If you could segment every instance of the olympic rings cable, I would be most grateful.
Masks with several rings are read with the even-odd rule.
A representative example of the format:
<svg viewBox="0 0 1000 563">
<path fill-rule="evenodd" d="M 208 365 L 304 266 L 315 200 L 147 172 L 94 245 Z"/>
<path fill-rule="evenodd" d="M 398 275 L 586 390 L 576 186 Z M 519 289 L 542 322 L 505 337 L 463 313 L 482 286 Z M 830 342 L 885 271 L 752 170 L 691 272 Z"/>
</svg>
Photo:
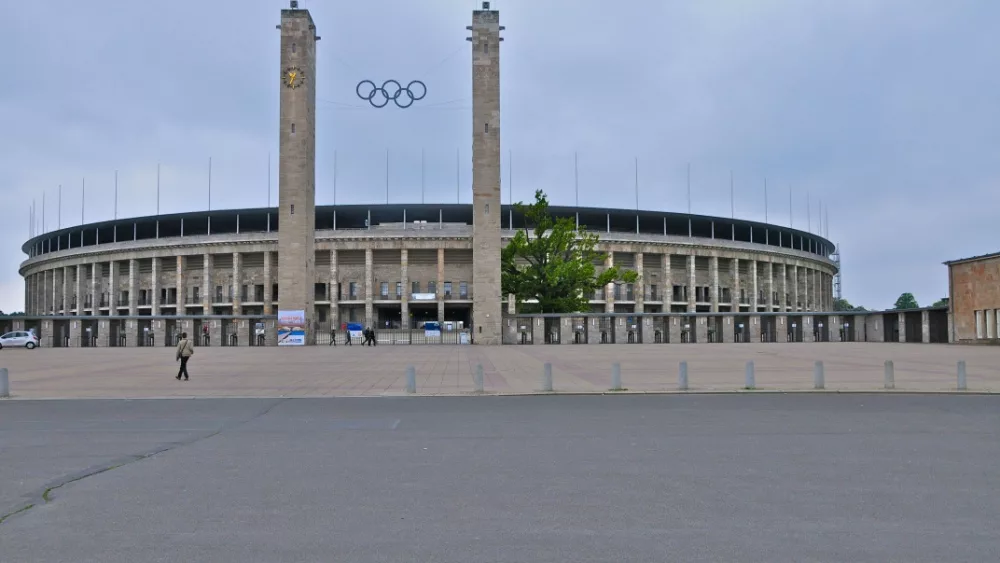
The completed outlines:
<svg viewBox="0 0 1000 563">
<path fill-rule="evenodd" d="M 384 108 L 391 100 L 401 109 L 409 108 L 415 101 L 423 99 L 427 93 L 427 89 L 424 83 L 419 80 L 413 80 L 404 88 L 398 81 L 390 79 L 385 81 L 380 88 L 372 80 L 362 80 L 356 87 L 356 93 L 360 99 L 368 101 L 374 108 Z M 418 97 L 411 88 L 418 85 L 421 92 Z M 362 87 L 367 86 L 371 89 L 364 88 L 368 91 L 367 95 L 362 93 Z M 403 95 L 405 104 L 400 101 Z"/>
</svg>

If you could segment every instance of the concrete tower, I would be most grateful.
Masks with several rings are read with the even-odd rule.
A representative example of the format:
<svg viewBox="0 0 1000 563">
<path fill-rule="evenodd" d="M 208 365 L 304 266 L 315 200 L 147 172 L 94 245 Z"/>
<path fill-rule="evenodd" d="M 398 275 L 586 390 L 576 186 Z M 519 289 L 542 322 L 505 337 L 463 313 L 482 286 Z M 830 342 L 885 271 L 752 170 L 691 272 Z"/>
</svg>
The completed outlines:
<svg viewBox="0 0 1000 563">
<path fill-rule="evenodd" d="M 281 11 L 281 40 L 279 156 L 279 216 L 278 257 L 279 310 L 290 311 L 304 310 L 306 317 L 306 344 L 315 344 L 314 318 L 315 239 L 315 98 L 316 42 L 319 38 L 309 11 L 298 8 L 298 1 L 292 0 L 289 8 Z"/>
<path fill-rule="evenodd" d="M 490 2 L 482 2 L 482 10 L 474 10 L 471 34 L 473 74 L 473 301 L 473 339 L 476 344 L 500 345 L 502 332 L 500 262 L 501 247 L 500 134 L 500 38 L 499 11 L 490 9 Z"/>
</svg>

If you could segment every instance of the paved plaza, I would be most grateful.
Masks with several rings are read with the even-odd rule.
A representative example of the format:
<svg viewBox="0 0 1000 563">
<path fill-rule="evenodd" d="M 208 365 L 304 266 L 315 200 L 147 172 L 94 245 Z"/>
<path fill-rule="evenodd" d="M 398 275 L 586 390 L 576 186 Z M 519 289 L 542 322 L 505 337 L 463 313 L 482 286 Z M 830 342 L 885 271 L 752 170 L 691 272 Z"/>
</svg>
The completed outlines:
<svg viewBox="0 0 1000 563">
<path fill-rule="evenodd" d="M 1000 396 L 880 394 L 671 395 L 403 398 L 3 401 L 0 409 L 0 518 L 21 510 L 0 522 L 0 560 L 14 562 L 347 562 L 534 563 L 543 561 L 584 563 L 681 561 L 977 563 L 1000 560 L 1000 496 L 993 494 L 999 481 Z"/>
<path fill-rule="evenodd" d="M 553 386 L 556 393 L 602 393 L 612 387 L 612 363 L 620 362 L 622 383 L 627 392 L 654 393 L 677 391 L 679 362 L 688 362 L 689 389 L 694 392 L 730 392 L 744 389 L 746 361 L 754 361 L 757 391 L 812 391 L 814 362 L 823 361 L 827 390 L 872 391 L 884 389 L 884 361 L 893 360 L 896 391 L 931 392 L 955 391 L 957 384 L 957 361 L 966 361 L 968 392 L 1000 392 L 1000 348 L 923 344 L 827 343 L 777 344 L 579 345 L 486 347 L 449 345 L 234 348 L 220 347 L 198 348 L 190 364 L 191 382 L 175 381 L 177 366 L 172 348 L 125 348 L 0 350 L 0 367 L 9 368 L 12 398 L 314 397 L 339 396 L 389 396 L 406 394 L 406 366 L 416 368 L 417 395 L 461 395 L 475 393 L 474 376 L 477 365 L 483 365 L 485 394 L 527 394 L 540 392 L 545 362 L 552 364 Z"/>
</svg>

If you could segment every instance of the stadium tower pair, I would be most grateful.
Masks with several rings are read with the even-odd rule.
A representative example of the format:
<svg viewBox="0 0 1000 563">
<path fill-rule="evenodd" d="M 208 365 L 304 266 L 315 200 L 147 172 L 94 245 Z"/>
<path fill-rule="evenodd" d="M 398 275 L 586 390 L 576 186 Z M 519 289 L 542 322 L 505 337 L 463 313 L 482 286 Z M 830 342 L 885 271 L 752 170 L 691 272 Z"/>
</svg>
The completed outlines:
<svg viewBox="0 0 1000 563">
<path fill-rule="evenodd" d="M 297 0 L 292 0 L 289 8 L 281 11 L 281 56 L 279 156 L 278 310 L 283 311 L 305 311 L 306 345 L 315 344 L 316 333 L 314 289 L 315 273 L 316 45 L 319 38 L 309 10 L 299 9 Z M 483 2 L 481 10 L 475 10 L 467 39 L 472 45 L 473 130 L 472 135 L 473 172 L 473 296 L 472 339 L 475 344 L 500 345 L 502 328 L 500 269 L 501 236 L 499 59 L 501 38 L 498 11 L 490 9 L 489 2 Z M 370 327 L 374 319 L 366 319 Z"/>
</svg>

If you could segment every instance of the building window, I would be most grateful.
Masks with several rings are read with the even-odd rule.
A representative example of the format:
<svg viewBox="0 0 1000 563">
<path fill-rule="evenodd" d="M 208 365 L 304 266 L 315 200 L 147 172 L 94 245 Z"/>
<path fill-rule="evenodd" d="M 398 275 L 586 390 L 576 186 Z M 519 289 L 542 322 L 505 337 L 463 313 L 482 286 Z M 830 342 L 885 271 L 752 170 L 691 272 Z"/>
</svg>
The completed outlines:
<svg viewBox="0 0 1000 563">
<path fill-rule="evenodd" d="M 982 339 L 984 335 L 984 311 L 975 311 L 975 315 L 976 339 Z"/>
<path fill-rule="evenodd" d="M 296 132 L 296 128 L 295 123 L 291 123 L 290 127 L 290 131 L 293 136 Z"/>
<path fill-rule="evenodd" d="M 485 125 L 484 129 L 485 133 L 489 133 L 489 124 L 487 123 L 485 123 Z"/>
<path fill-rule="evenodd" d="M 437 295 L 436 294 L 437 292 L 436 281 L 430 281 L 428 284 L 428 293 Z"/>
<path fill-rule="evenodd" d="M 444 281 L 444 293 L 446 298 L 451 296 L 452 292 L 452 282 L 448 281 Z"/>
<path fill-rule="evenodd" d="M 327 310 L 325 307 L 321 307 L 317 309 L 318 317 L 318 322 L 322 323 L 327 321 L 326 320 L 327 314 Z"/>
<path fill-rule="evenodd" d="M 349 282 L 349 299 L 353 299 L 352 300 L 357 298 L 357 282 Z"/>
<path fill-rule="evenodd" d="M 383 299 L 387 299 L 389 296 L 389 286 L 388 282 L 381 282 L 380 285 L 380 294 Z"/>
<path fill-rule="evenodd" d="M 396 297 L 397 299 L 401 298 L 402 292 L 402 282 L 396 282 Z"/>
<path fill-rule="evenodd" d="M 461 299 L 468 299 L 468 283 L 462 280 L 459 285 L 459 294 Z"/>
<path fill-rule="evenodd" d="M 411 293 L 420 293 L 420 282 L 418 281 L 412 281 L 411 284 Z"/>
</svg>

